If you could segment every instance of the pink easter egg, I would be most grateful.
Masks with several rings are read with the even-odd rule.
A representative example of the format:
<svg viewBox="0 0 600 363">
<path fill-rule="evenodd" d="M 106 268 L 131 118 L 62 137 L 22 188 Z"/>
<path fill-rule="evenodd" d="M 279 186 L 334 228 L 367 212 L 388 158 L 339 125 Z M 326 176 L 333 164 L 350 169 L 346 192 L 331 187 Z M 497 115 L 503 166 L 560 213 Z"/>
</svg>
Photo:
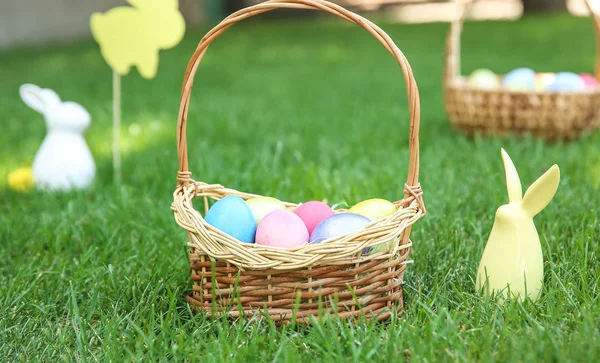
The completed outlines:
<svg viewBox="0 0 600 363">
<path fill-rule="evenodd" d="M 316 226 L 322 221 L 334 214 L 333 210 L 326 204 L 322 202 L 316 201 L 310 201 L 303 204 L 296 208 L 294 212 L 297 216 L 299 216 L 304 223 L 310 235 Z"/>
<path fill-rule="evenodd" d="M 582 79 L 583 80 L 586 87 L 587 88 L 595 88 L 598 84 L 598 80 L 591 74 L 587 73 L 583 73 L 579 75 Z"/>
<path fill-rule="evenodd" d="M 286 210 L 276 210 L 266 215 L 259 224 L 256 232 L 255 243 L 261 245 L 287 248 L 298 247 L 308 242 L 309 234 L 303 221 L 295 214 Z"/>
</svg>

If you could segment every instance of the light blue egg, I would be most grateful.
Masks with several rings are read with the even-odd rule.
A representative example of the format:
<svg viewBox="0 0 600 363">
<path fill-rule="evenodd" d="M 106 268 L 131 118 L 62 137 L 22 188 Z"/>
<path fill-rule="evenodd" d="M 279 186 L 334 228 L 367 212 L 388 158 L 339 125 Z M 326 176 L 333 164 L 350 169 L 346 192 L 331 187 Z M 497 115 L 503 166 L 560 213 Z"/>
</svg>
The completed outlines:
<svg viewBox="0 0 600 363">
<path fill-rule="evenodd" d="M 502 86 L 507 89 L 515 91 L 526 91 L 535 89 L 536 79 L 536 73 L 532 69 L 526 68 L 518 68 L 511 71 L 505 75 L 502 82 Z"/>
<path fill-rule="evenodd" d="M 556 92 L 559 91 L 569 91 L 573 92 L 580 91 L 584 91 L 586 88 L 585 82 L 582 77 L 574 73 L 568 72 L 558 72 L 555 76 L 554 82 L 548 86 L 548 90 Z"/>
<path fill-rule="evenodd" d="M 205 217 L 205 221 L 209 224 L 217 228 L 223 232 L 237 239 L 242 242 L 249 243 L 254 243 L 256 228 L 256 224 L 254 216 L 251 209 L 243 199 L 237 196 L 228 196 L 216 202 L 209 210 Z"/>
<path fill-rule="evenodd" d="M 319 223 L 313 231 L 310 237 L 310 243 L 318 243 L 328 239 L 364 229 L 366 225 L 370 222 L 370 219 L 358 214 L 350 213 L 340 213 L 329 217 Z"/>
</svg>

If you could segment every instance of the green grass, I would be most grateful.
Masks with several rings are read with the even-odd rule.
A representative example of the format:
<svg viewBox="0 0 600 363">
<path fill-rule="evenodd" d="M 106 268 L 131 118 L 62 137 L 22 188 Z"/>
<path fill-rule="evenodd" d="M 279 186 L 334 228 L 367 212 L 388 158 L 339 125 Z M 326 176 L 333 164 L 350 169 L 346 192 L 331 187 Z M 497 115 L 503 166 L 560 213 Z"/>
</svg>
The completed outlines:
<svg viewBox="0 0 600 363">
<path fill-rule="evenodd" d="M 141 80 L 136 71 L 123 79 L 124 184 L 117 186 L 111 182 L 111 77 L 94 44 L 87 42 L 71 46 L 6 52 L 0 55 L 0 259 L 0 361 L 34 360 L 47 361 L 80 360 L 103 361 L 157 360 L 224 361 L 461 361 L 596 361 L 600 358 L 599 241 L 600 134 L 588 135 L 578 142 L 549 144 L 527 138 L 468 138 L 451 129 L 443 111 L 441 84 L 443 45 L 448 24 L 410 25 L 382 24 L 410 60 L 421 92 L 421 178 L 429 214 L 415 225 L 412 236 L 414 246 L 405 279 L 405 314 L 384 324 L 332 320 L 306 327 L 276 327 L 268 321 L 241 322 L 212 321 L 190 311 L 183 298 L 191 289 L 184 231 L 176 225 L 170 210 L 178 163 L 174 144 L 179 91 L 186 63 L 203 31 L 191 31 L 176 49 L 163 53 L 158 77 L 152 81 Z M 195 179 L 294 201 L 327 198 L 330 203 L 352 203 L 372 197 L 400 199 L 407 172 L 407 104 L 401 72 L 389 54 L 365 32 L 329 18 L 325 21 L 303 20 L 237 24 L 211 46 L 196 78 L 188 126 L 190 168 Z M 561 167 L 562 180 L 554 201 L 536 218 L 545 258 L 544 293 L 536 303 L 498 305 L 476 295 L 473 278 L 497 209 L 507 198 L 499 147 L 505 147 L 514 159 L 525 188 L 555 162 Z M 80 102 L 93 114 L 93 124 L 86 136 L 98 163 L 98 177 L 94 190 L 69 194 L 15 193 L 6 188 L 7 172 L 30 164 L 46 131 L 41 117 L 25 107 L 18 97 L 18 86 L 25 81 L 56 89 L 63 98 Z M 543 71 L 591 72 L 594 64 L 594 32 L 589 20 L 562 15 L 527 17 L 517 22 L 467 23 L 463 37 L 463 73 L 485 66 L 500 73 L 524 65 Z"/>
</svg>

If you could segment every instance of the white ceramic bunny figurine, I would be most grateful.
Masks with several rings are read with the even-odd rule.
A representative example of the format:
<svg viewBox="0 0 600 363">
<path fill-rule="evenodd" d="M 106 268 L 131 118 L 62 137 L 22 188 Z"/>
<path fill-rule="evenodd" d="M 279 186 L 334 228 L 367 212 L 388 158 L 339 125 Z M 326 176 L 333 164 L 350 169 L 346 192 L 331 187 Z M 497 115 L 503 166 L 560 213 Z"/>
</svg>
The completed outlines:
<svg viewBox="0 0 600 363">
<path fill-rule="evenodd" d="M 532 218 L 546 207 L 556 193 L 559 184 L 560 174 L 558 166 L 554 165 L 533 184 L 528 189 L 523 198 L 521 183 L 516 169 L 508 154 L 502 148 L 501 152 L 505 168 L 509 203 L 498 208 L 492 230 L 486 246 L 477 272 L 476 285 L 478 290 L 484 289 L 484 293 L 500 292 L 505 299 L 509 288 L 511 295 L 515 296 L 522 301 L 526 295 L 535 301 L 540 295 L 543 279 L 543 257 L 539 237 Z"/>
<path fill-rule="evenodd" d="M 34 184 L 42 190 L 60 190 L 67 191 L 73 189 L 81 189 L 89 187 L 93 183 L 95 176 L 95 165 L 94 160 L 83 136 L 83 132 L 91 123 L 90 114 L 79 104 L 72 102 L 63 102 L 55 92 L 49 89 L 44 89 L 32 84 L 25 84 L 20 87 L 20 95 L 23 101 L 30 107 L 43 115 L 47 126 L 47 134 L 35 157 L 32 169 Z"/>
</svg>

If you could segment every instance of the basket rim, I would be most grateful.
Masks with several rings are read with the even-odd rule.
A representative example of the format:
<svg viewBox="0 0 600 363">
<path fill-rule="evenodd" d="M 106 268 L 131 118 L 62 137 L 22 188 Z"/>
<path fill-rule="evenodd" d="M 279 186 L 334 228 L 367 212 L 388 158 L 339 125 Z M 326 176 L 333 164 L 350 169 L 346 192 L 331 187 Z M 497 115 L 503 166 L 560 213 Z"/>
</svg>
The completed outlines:
<svg viewBox="0 0 600 363">
<path fill-rule="evenodd" d="M 241 192 L 215 184 L 196 182 L 186 185 L 179 185 L 173 195 L 174 199 L 171 208 L 179 225 L 188 231 L 188 246 L 202 251 L 212 259 L 230 263 L 241 268 L 262 269 L 270 268 L 287 270 L 324 265 L 353 263 L 377 259 L 387 259 L 402 250 L 410 248 L 412 244 L 408 237 L 412 225 L 426 214 L 422 198 L 422 191 L 420 187 L 406 187 L 412 196 L 396 202 L 398 210 L 390 216 L 371 222 L 362 230 L 349 233 L 317 243 L 309 243 L 293 248 L 281 248 L 241 242 L 207 223 L 202 216 L 194 207 L 192 201 L 199 196 L 204 197 L 206 210 L 209 198 L 217 200 L 229 195 L 236 195 L 245 200 L 260 195 Z M 397 243 L 390 243 L 388 250 L 371 254 L 361 255 L 363 249 L 389 242 L 396 239 Z M 283 202 L 289 208 L 295 207 L 295 203 Z"/>
<path fill-rule="evenodd" d="M 526 91 L 505 89 L 507 88 L 487 89 L 474 87 L 462 82 L 465 76 L 459 76 L 460 78 L 447 82 L 445 86 L 448 89 L 452 89 L 456 91 L 464 91 L 488 94 L 508 94 L 513 95 L 536 96 L 554 95 L 567 96 L 591 96 L 600 94 L 600 86 L 592 89 L 588 89 L 581 91 L 559 91 L 537 90 L 530 90 Z"/>
</svg>

